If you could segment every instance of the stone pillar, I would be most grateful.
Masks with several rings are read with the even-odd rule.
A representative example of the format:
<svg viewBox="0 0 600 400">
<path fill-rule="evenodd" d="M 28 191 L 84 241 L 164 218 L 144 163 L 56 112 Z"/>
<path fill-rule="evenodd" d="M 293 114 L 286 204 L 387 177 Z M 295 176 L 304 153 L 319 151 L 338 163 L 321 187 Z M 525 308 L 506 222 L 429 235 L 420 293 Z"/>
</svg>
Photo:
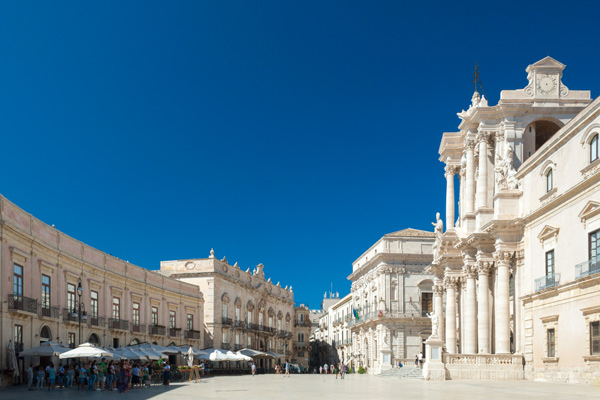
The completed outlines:
<svg viewBox="0 0 600 400">
<path fill-rule="evenodd" d="M 497 273 L 497 285 L 495 295 L 495 350 L 496 354 L 510 354 L 510 327 L 509 280 L 510 252 L 498 252 L 495 254 Z"/>
<path fill-rule="evenodd" d="M 457 317 L 456 308 L 456 293 L 457 277 L 448 277 L 444 280 L 444 284 L 446 291 L 446 310 L 445 333 L 445 343 L 447 351 L 451 354 L 457 354 L 457 338 L 456 321 Z"/>
<path fill-rule="evenodd" d="M 479 261 L 478 266 L 479 289 L 478 294 L 478 344 L 479 354 L 490 354 L 490 344 L 489 311 L 489 274 L 492 263 L 485 261 Z"/>
<path fill-rule="evenodd" d="M 487 157 L 488 147 L 487 138 L 488 140 L 488 135 L 484 133 L 480 133 L 477 137 L 479 148 L 479 168 L 477 182 L 477 208 L 482 208 L 487 207 L 488 177 L 488 161 Z"/>
<path fill-rule="evenodd" d="M 437 318 L 438 327 L 437 328 L 437 336 L 443 340 L 444 336 L 444 323 L 443 300 L 443 284 L 442 279 L 436 278 L 434 282 L 433 291 L 433 301 L 434 313 Z M 432 334 L 435 335 L 435 334 L 432 330 Z"/>
<path fill-rule="evenodd" d="M 474 140 L 466 140 L 466 168 L 465 209 L 465 213 L 472 213 L 474 210 L 475 184 L 474 174 L 475 170 L 474 157 Z"/>
<path fill-rule="evenodd" d="M 477 269 L 475 265 L 471 264 L 466 264 L 463 269 L 466 275 L 466 284 L 465 315 L 464 338 L 464 345 L 463 354 L 477 354 L 477 313 L 476 284 L 475 280 L 476 280 Z"/>
<path fill-rule="evenodd" d="M 454 228 L 455 214 L 455 204 L 454 181 L 454 175 L 456 171 L 456 168 L 450 165 L 446 165 L 445 170 L 445 176 L 447 181 L 446 200 L 446 230 Z"/>
</svg>

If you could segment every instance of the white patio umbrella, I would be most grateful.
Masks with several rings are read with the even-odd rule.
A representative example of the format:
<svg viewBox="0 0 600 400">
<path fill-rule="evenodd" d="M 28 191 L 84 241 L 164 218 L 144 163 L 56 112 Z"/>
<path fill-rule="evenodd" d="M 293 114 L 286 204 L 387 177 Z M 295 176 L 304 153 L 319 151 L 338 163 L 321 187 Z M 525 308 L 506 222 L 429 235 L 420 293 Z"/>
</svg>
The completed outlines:
<svg viewBox="0 0 600 400">
<path fill-rule="evenodd" d="M 118 348 L 113 351 L 114 356 L 119 356 L 120 358 L 130 360 L 135 360 L 146 359 L 148 358 L 144 355 L 137 352 L 132 349 L 128 348 Z"/>
<path fill-rule="evenodd" d="M 180 354 L 182 350 L 170 347 L 166 347 L 158 345 L 148 343 L 144 343 L 144 344 L 139 345 L 141 349 L 150 349 L 154 351 L 168 355 L 173 355 Z"/>
<path fill-rule="evenodd" d="M 236 358 L 235 361 L 252 361 L 252 358 L 238 352 L 227 351 L 229 352 L 225 353 L 233 358 Z"/>
<path fill-rule="evenodd" d="M 8 366 L 9 370 L 14 370 L 13 377 L 18 377 L 19 373 L 16 356 L 14 346 L 12 340 L 9 340 L 9 342 L 7 345 Z"/>
<path fill-rule="evenodd" d="M 272 355 L 261 351 L 250 349 L 245 348 L 237 352 L 239 353 L 249 357 L 256 358 L 262 357 L 267 358 L 276 358 Z"/>
<path fill-rule="evenodd" d="M 219 349 L 206 349 L 210 351 L 207 358 L 211 361 L 234 361 L 231 356 L 227 355 L 226 351 Z"/>
<path fill-rule="evenodd" d="M 278 358 L 283 357 L 283 354 L 280 354 L 272 351 L 269 351 L 265 353 L 269 355 L 270 355 L 275 358 Z"/>
<path fill-rule="evenodd" d="M 154 350 L 142 348 L 136 345 L 131 347 L 136 353 L 143 354 L 147 359 L 152 360 L 158 360 L 162 358 L 166 358 L 169 357 L 164 354 Z"/>
<path fill-rule="evenodd" d="M 60 344 L 49 341 L 36 347 L 20 352 L 20 356 L 31 356 L 48 357 L 57 356 L 72 349 L 61 344 Z"/>
<path fill-rule="evenodd" d="M 105 349 L 95 346 L 90 343 L 85 343 L 80 345 L 76 348 L 72 350 L 66 352 L 59 355 L 60 359 L 74 358 L 78 358 L 105 357 L 113 357 L 113 353 Z"/>
</svg>

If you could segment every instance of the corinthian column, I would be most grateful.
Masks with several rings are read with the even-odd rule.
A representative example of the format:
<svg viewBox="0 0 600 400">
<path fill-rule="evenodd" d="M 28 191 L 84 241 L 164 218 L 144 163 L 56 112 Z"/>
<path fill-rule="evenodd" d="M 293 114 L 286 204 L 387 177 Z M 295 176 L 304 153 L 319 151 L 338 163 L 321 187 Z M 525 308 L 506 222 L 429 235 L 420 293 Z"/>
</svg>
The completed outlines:
<svg viewBox="0 0 600 400">
<path fill-rule="evenodd" d="M 434 313 L 437 318 L 438 327 L 437 328 L 437 333 L 439 337 L 443 340 L 444 336 L 444 324 L 443 301 L 443 285 L 441 280 L 436 278 L 435 283 L 433 287 L 433 291 Z M 431 333 L 434 334 L 434 332 Z"/>
<path fill-rule="evenodd" d="M 446 165 L 445 170 L 445 176 L 447 181 L 446 200 L 446 230 L 454 228 L 455 214 L 455 205 L 454 182 L 454 175 L 456 171 L 456 167 L 448 165 Z"/>
<path fill-rule="evenodd" d="M 487 142 L 488 136 L 486 133 L 480 133 L 477 137 L 479 148 L 479 169 L 477 183 L 477 208 L 487 207 L 488 175 L 488 158 L 487 160 L 488 144 Z"/>
<path fill-rule="evenodd" d="M 510 318 L 509 295 L 509 279 L 510 253 L 506 252 L 496 252 L 497 286 L 495 294 L 495 350 L 496 354 L 510 354 Z"/>
<path fill-rule="evenodd" d="M 453 277 L 448 277 L 444 280 L 444 284 L 446 291 L 446 327 L 445 325 L 446 333 L 446 349 L 451 354 L 457 354 L 457 349 L 456 312 L 456 292 L 457 278 Z"/>
<path fill-rule="evenodd" d="M 476 287 L 475 280 L 477 272 L 476 266 L 472 264 L 468 264 L 463 267 L 463 270 L 466 275 L 466 288 L 465 311 L 464 342 L 464 347 L 463 354 L 477 354 L 477 317 L 476 312 L 477 308 L 476 299 Z"/>
<path fill-rule="evenodd" d="M 489 344 L 490 340 L 489 335 L 490 331 L 489 326 L 489 300 L 488 296 L 489 288 L 489 274 L 492 263 L 480 261 L 478 265 L 479 288 L 478 299 L 478 332 L 479 354 L 489 354 L 490 352 Z"/>
<path fill-rule="evenodd" d="M 474 144 L 473 140 L 466 140 L 466 182 L 465 209 L 465 213 L 472 213 L 474 210 L 475 180 L 474 177 L 475 168 L 474 161 Z"/>
</svg>

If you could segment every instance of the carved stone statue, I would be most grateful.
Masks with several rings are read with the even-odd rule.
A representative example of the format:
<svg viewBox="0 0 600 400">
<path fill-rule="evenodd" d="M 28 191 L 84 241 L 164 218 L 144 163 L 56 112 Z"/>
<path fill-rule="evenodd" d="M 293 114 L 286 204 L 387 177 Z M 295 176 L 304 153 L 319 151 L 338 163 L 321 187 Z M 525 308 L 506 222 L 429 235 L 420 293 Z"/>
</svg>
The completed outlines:
<svg viewBox="0 0 600 400">
<path fill-rule="evenodd" d="M 518 182 L 515 176 L 516 172 L 513 166 L 513 156 L 514 154 L 512 148 L 504 141 L 496 156 L 494 170 L 496 174 L 495 175 L 496 186 L 497 190 L 516 189 L 518 186 Z"/>
<path fill-rule="evenodd" d="M 443 222 L 440 217 L 440 213 L 438 211 L 436 214 L 436 222 L 432 222 L 432 224 L 435 228 L 434 227 L 434 232 L 436 236 L 436 238 L 441 238 L 441 237 L 443 233 Z"/>
<path fill-rule="evenodd" d="M 437 336 L 438 334 L 438 325 L 439 323 L 437 315 L 435 313 L 431 313 L 428 315 L 431 320 L 432 328 L 432 336 Z"/>
</svg>

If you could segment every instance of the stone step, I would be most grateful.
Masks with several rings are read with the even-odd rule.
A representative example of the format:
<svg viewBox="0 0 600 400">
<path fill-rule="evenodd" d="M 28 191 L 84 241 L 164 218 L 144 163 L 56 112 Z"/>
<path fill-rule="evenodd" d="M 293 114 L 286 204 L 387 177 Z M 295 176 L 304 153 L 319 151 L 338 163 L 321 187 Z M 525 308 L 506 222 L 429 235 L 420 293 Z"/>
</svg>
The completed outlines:
<svg viewBox="0 0 600 400">
<path fill-rule="evenodd" d="M 401 367 L 403 368 L 398 368 L 385 371 L 377 376 L 384 377 L 388 377 L 402 379 L 423 379 L 423 371 L 419 368 Z"/>
</svg>

